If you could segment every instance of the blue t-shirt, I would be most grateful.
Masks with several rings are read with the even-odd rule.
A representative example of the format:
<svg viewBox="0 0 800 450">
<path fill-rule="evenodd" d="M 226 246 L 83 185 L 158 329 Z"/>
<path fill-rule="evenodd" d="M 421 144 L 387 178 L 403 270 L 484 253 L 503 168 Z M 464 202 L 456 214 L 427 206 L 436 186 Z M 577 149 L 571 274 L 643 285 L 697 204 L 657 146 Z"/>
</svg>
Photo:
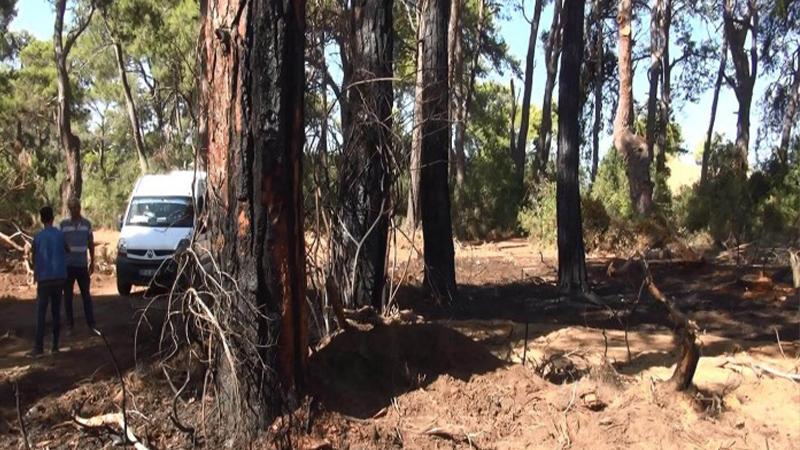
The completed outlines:
<svg viewBox="0 0 800 450">
<path fill-rule="evenodd" d="M 44 226 L 46 227 L 34 236 L 33 244 L 34 254 L 34 275 L 36 282 L 66 279 L 66 252 L 64 236 L 61 231 L 52 226 Z"/>
<path fill-rule="evenodd" d="M 88 263 L 87 252 L 93 243 L 92 227 L 90 222 L 84 218 L 80 218 L 77 222 L 70 219 L 66 219 L 61 222 L 60 227 L 69 250 L 66 259 L 66 263 L 68 267 L 75 267 L 84 268 L 88 267 Z"/>
</svg>

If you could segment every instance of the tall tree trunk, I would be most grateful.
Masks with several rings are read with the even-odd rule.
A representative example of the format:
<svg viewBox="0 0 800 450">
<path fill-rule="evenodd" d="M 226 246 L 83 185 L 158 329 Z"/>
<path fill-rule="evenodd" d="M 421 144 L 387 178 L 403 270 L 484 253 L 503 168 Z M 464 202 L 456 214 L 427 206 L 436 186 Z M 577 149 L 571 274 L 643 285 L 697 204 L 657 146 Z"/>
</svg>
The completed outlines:
<svg viewBox="0 0 800 450">
<path fill-rule="evenodd" d="M 463 90 L 464 84 L 464 72 L 462 38 L 463 40 L 462 21 L 463 0 L 451 0 L 451 8 L 448 29 L 448 47 L 449 73 L 448 77 L 450 92 L 450 115 L 454 137 L 451 154 L 451 158 L 454 162 L 451 169 L 455 176 L 455 183 L 457 187 L 463 187 L 466 175 L 465 159 L 463 152 L 463 131 L 465 126 Z M 461 141 L 460 146 L 455 142 L 459 137 L 459 132 Z"/>
<path fill-rule="evenodd" d="M 138 114 L 129 83 L 125 66 L 125 62 L 122 45 L 116 37 L 112 36 L 112 44 L 114 51 L 118 70 L 121 82 L 126 103 L 126 108 L 130 124 L 132 129 L 135 147 L 137 152 L 141 173 L 148 173 L 149 167 L 145 145 L 141 130 L 141 127 Z"/>
<path fill-rule="evenodd" d="M 800 48 L 795 53 L 795 59 L 792 63 L 793 72 L 792 83 L 788 95 L 788 101 L 784 113 L 778 150 L 778 158 L 779 162 L 784 169 L 788 168 L 789 160 L 789 149 L 792 132 L 797 118 L 798 105 L 800 104 Z"/>
<path fill-rule="evenodd" d="M 668 175 L 666 165 L 667 135 L 671 118 L 671 63 L 669 53 L 671 23 L 672 21 L 672 0 L 660 0 L 662 4 L 661 22 L 660 24 L 662 43 L 662 59 L 661 63 L 662 71 L 662 81 L 658 123 L 658 131 L 656 136 L 654 156 L 656 164 L 656 172 L 659 176 L 659 185 L 656 186 L 657 189 L 668 189 L 666 182 Z"/>
<path fill-rule="evenodd" d="M 517 109 L 517 101 L 514 80 L 513 76 L 509 81 L 510 92 L 511 102 L 511 108 L 509 122 L 509 145 L 510 155 L 513 155 L 516 150 L 517 146 L 517 137 L 515 131 L 515 124 Z M 519 189 L 523 189 L 523 185 L 518 185 Z"/>
<path fill-rule="evenodd" d="M 356 306 L 372 305 L 376 310 L 382 310 L 390 203 L 393 92 L 392 88 L 393 34 L 392 0 L 355 0 L 350 10 L 349 60 L 352 66 L 351 82 L 353 87 L 346 92 L 351 129 L 345 132 L 343 164 L 341 171 L 340 203 L 342 207 L 341 217 L 343 230 L 337 240 L 337 277 L 343 285 L 339 288 L 345 305 Z"/>
<path fill-rule="evenodd" d="M 632 205 L 636 212 L 643 215 L 649 214 L 652 208 L 652 200 L 653 186 L 650 175 L 651 156 L 649 154 L 645 140 L 633 132 L 633 93 L 632 86 L 633 78 L 632 55 L 632 0 L 620 0 L 617 19 L 619 32 L 618 51 L 619 83 L 619 98 L 614 124 L 614 145 L 625 161 Z"/>
<path fill-rule="evenodd" d="M 588 290 L 585 260 L 580 199 L 580 187 L 578 176 L 580 153 L 580 77 L 584 48 L 583 28 L 584 0 L 566 0 L 564 5 L 563 24 L 564 47 L 559 78 L 558 127 L 557 184 L 557 212 L 559 275 L 559 287 L 564 292 L 584 292 Z"/>
<path fill-rule="evenodd" d="M 546 78 L 542 108 L 542 119 L 539 131 L 536 155 L 534 159 L 533 175 L 535 179 L 540 179 L 546 171 L 550 150 L 552 134 L 552 100 L 561 49 L 562 29 L 561 22 L 562 10 L 562 0 L 555 0 L 551 29 L 545 49 Z M 580 82 L 576 88 L 580 89 Z"/>
<path fill-rule="evenodd" d="M 469 75 L 466 90 L 463 94 L 462 103 L 463 119 L 456 124 L 454 142 L 455 152 L 455 163 L 456 167 L 462 167 L 464 171 L 466 164 L 465 149 L 466 127 L 474 96 L 480 54 L 483 50 L 484 42 L 484 32 L 487 20 L 489 15 L 486 14 L 486 0 L 478 0 L 478 20 L 476 32 L 476 46 L 470 62 Z"/>
<path fill-rule="evenodd" d="M 600 134 L 602 130 L 602 107 L 603 95 L 604 75 L 603 68 L 605 59 L 604 54 L 603 23 L 600 10 L 600 0 L 595 0 L 593 9 L 594 13 L 593 19 L 596 27 L 595 42 L 595 53 L 597 60 L 594 84 L 594 120 L 592 134 L 592 152 L 590 178 L 592 185 L 596 179 L 599 163 Z"/>
<path fill-rule="evenodd" d="M 524 175 L 525 157 L 529 127 L 532 88 L 533 82 L 533 75 L 535 64 L 535 54 L 538 35 L 538 31 L 542 7 L 542 0 L 535 0 L 534 4 L 533 17 L 530 24 L 530 32 L 526 60 L 525 75 L 523 91 L 520 125 L 517 142 L 512 157 L 515 167 L 515 183 L 520 193 L 524 192 Z"/>
<path fill-rule="evenodd" d="M 416 229 L 420 222 L 420 198 L 422 127 L 423 121 L 423 62 L 424 53 L 423 46 L 423 34 L 425 30 L 425 24 L 422 19 L 422 2 L 417 2 L 417 9 L 418 24 L 417 28 L 416 67 L 415 85 L 412 138 L 409 161 L 410 173 L 406 219 L 406 226 L 410 229 Z"/>
<path fill-rule="evenodd" d="M 224 428 L 236 442 L 246 442 L 283 410 L 281 404 L 296 397 L 304 384 L 308 343 L 301 159 L 304 137 L 304 50 L 305 2 L 301 0 L 278 2 L 267 0 L 206 0 L 200 6 L 204 16 L 202 43 L 204 113 L 207 122 L 208 210 L 211 251 L 220 267 L 232 280 L 225 284 L 231 295 L 217 298 L 213 306 L 216 318 L 228 339 L 225 351 L 217 347 L 215 357 L 217 393 Z M 229 364 L 228 353 L 235 364 Z"/>
<path fill-rule="evenodd" d="M 66 177 L 61 187 L 62 205 L 62 211 L 65 215 L 67 211 L 67 200 L 73 197 L 80 198 L 82 193 L 81 141 L 72 131 L 71 125 L 72 113 L 72 92 L 68 72 L 68 57 L 71 49 L 77 39 L 85 29 L 91 19 L 94 9 L 79 23 L 76 29 L 64 36 L 64 19 L 67 0 L 55 0 L 55 17 L 53 41 L 58 97 L 56 118 L 58 127 L 59 143 L 65 155 L 66 167 Z"/>
<path fill-rule="evenodd" d="M 430 289 L 432 296 L 440 302 L 452 302 L 456 297 L 454 251 L 450 211 L 450 195 L 448 183 L 448 147 L 450 130 L 448 118 L 449 98 L 447 84 L 448 69 L 447 50 L 447 28 L 450 5 L 449 0 L 423 0 L 420 22 L 422 89 L 421 101 L 422 109 L 421 136 L 420 207 L 424 241 L 425 283 Z"/>
<path fill-rule="evenodd" d="M 664 37 L 662 34 L 663 6 L 664 0 L 654 0 L 651 9 L 650 38 L 650 51 L 651 61 L 649 71 L 649 90 L 647 108 L 646 139 L 648 157 L 651 159 L 656 152 L 656 136 L 660 128 L 658 124 L 659 112 L 658 90 L 661 81 L 664 46 Z"/>
<path fill-rule="evenodd" d="M 708 163 L 710 155 L 710 149 L 712 144 L 713 134 L 717 111 L 720 89 L 723 81 L 726 69 L 727 61 L 728 46 L 727 41 L 723 41 L 720 63 L 715 83 L 712 101 L 709 123 L 708 127 L 702 155 L 700 184 L 705 185 L 708 175 Z"/>
<path fill-rule="evenodd" d="M 758 63 L 758 30 L 759 24 L 758 7 L 755 0 L 747 0 L 748 11 L 742 18 L 734 17 L 735 0 L 725 0 L 723 12 L 724 30 L 725 38 L 728 43 L 735 74 L 735 79 L 730 81 L 736 95 L 739 108 L 737 114 L 737 129 L 736 146 L 739 170 L 742 174 L 746 174 L 748 163 L 748 159 L 750 135 L 750 114 L 754 86 L 757 75 Z M 751 45 L 749 59 L 745 48 L 746 38 L 749 31 L 751 36 Z"/>
</svg>

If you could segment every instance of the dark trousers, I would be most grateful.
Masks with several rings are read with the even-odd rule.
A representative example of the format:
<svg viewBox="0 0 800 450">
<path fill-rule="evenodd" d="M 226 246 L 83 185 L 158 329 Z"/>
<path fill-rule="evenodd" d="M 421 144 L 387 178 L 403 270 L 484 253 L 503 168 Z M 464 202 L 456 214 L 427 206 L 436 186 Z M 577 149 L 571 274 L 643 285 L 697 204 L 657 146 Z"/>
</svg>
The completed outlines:
<svg viewBox="0 0 800 450">
<path fill-rule="evenodd" d="M 37 318 L 35 332 L 35 350 L 40 352 L 43 350 L 45 321 L 48 305 L 50 305 L 52 317 L 52 326 L 53 336 L 52 349 L 58 349 L 60 325 L 60 306 L 63 286 L 63 282 L 46 281 L 37 285 Z"/>
<path fill-rule="evenodd" d="M 75 282 L 77 282 L 81 294 L 85 318 L 89 327 L 94 328 L 95 324 L 92 300 L 90 290 L 90 277 L 87 267 L 67 267 L 67 279 L 64 288 L 64 301 L 67 327 L 71 329 L 74 327 L 73 306 L 73 291 Z"/>
</svg>

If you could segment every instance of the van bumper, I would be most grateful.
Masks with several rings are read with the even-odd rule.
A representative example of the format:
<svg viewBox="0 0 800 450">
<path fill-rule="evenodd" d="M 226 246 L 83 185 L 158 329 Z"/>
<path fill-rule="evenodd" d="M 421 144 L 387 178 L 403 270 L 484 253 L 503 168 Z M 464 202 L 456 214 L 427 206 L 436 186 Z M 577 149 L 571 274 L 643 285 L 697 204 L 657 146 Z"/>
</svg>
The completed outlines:
<svg viewBox="0 0 800 450">
<path fill-rule="evenodd" d="M 125 284 L 144 286 L 148 286 L 153 282 L 162 285 L 169 285 L 176 280 L 177 266 L 173 259 L 157 260 L 151 261 L 147 260 L 133 259 L 126 256 L 118 255 L 116 259 L 116 272 L 117 280 Z"/>
</svg>

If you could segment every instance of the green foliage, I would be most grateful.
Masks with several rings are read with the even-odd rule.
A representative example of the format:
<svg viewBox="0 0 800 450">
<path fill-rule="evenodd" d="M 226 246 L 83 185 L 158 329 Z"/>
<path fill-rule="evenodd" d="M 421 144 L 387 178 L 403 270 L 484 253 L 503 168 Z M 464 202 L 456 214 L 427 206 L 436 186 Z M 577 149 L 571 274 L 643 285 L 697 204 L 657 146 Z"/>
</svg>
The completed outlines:
<svg viewBox="0 0 800 450">
<path fill-rule="evenodd" d="M 608 215 L 618 220 L 631 218 L 634 215 L 629 193 L 629 187 L 625 167 L 625 162 L 619 153 L 612 147 L 606 154 L 599 164 L 597 176 L 591 190 L 591 197 L 602 202 Z"/>
<path fill-rule="evenodd" d="M 509 89 L 497 83 L 487 82 L 476 86 L 474 108 L 468 126 L 466 148 L 468 155 L 468 173 L 463 188 L 455 192 L 453 222 L 457 236 L 470 239 L 492 237 L 514 231 L 516 227 L 518 189 L 513 182 L 513 163 L 510 157 L 510 146 L 508 126 L 511 115 L 512 100 Z"/>
<path fill-rule="evenodd" d="M 539 186 L 536 197 L 532 199 L 530 206 L 523 207 L 518 214 L 518 220 L 519 226 L 529 238 L 543 246 L 551 246 L 555 245 L 557 237 L 556 218 L 556 182 L 548 180 Z"/>
</svg>

